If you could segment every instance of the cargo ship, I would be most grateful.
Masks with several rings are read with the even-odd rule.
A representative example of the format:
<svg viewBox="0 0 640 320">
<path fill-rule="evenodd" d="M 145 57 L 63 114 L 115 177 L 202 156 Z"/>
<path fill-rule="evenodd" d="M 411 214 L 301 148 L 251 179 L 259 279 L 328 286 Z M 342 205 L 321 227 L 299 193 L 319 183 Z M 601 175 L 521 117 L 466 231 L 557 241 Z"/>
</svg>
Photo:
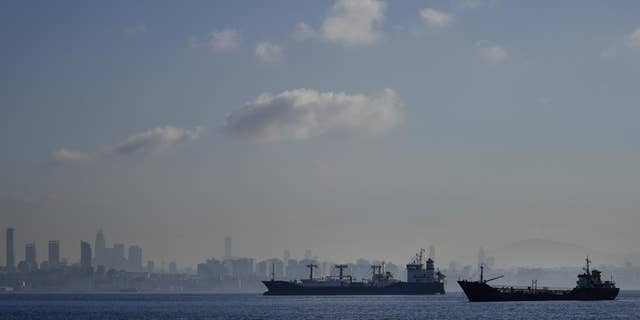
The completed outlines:
<svg viewBox="0 0 640 320">
<path fill-rule="evenodd" d="M 616 286 L 614 281 L 601 281 L 601 272 L 595 269 L 591 270 L 588 256 L 586 259 L 586 266 L 583 273 L 579 274 L 576 287 L 572 289 L 553 289 L 546 287 L 539 288 L 536 281 L 532 281 L 532 285 L 527 287 L 505 286 L 490 286 L 488 282 L 504 277 L 500 276 L 485 280 L 483 274 L 485 267 L 481 266 L 480 281 L 471 281 L 463 280 L 457 281 L 470 302 L 514 301 L 537 301 L 560 300 L 614 300 L 617 296 L 620 290 Z"/>
<path fill-rule="evenodd" d="M 309 273 L 309 278 L 291 281 L 275 280 L 273 271 L 271 280 L 262 282 L 268 290 L 263 295 L 418 295 L 445 294 L 445 275 L 435 268 L 433 259 L 429 258 L 423 263 L 423 256 L 424 250 L 420 250 L 412 262 L 406 265 L 407 275 L 406 282 L 395 279 L 391 273 L 384 270 L 384 264 L 371 266 L 372 272 L 371 278 L 360 281 L 354 280 L 352 276 L 344 273 L 348 266 L 343 264 L 333 266 L 338 270 L 338 275 L 314 278 L 313 272 L 317 265 L 308 263 Z"/>
</svg>

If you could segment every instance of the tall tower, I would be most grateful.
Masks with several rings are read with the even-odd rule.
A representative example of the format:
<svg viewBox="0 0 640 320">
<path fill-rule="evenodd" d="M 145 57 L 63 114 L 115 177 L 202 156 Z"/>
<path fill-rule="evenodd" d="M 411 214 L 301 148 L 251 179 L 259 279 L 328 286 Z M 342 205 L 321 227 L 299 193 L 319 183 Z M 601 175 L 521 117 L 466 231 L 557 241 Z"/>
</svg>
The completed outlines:
<svg viewBox="0 0 640 320">
<path fill-rule="evenodd" d="M 35 243 L 29 243 L 25 245 L 25 261 L 29 270 L 36 270 L 38 266 L 37 260 L 36 249 Z"/>
<path fill-rule="evenodd" d="M 59 240 L 50 240 L 48 243 L 48 259 L 49 265 L 53 268 L 59 266 L 60 262 L 60 247 Z"/>
<path fill-rule="evenodd" d="M 142 271 L 142 248 L 136 245 L 133 245 L 128 247 L 128 255 L 129 271 L 135 272 L 139 272 Z"/>
<path fill-rule="evenodd" d="M 232 237 L 229 236 L 225 237 L 225 253 L 224 258 L 228 259 L 232 257 L 231 238 Z"/>
<path fill-rule="evenodd" d="M 6 231 L 6 266 L 8 271 L 15 271 L 15 264 L 14 243 L 14 233 L 15 229 L 13 228 L 7 228 Z"/>
<path fill-rule="evenodd" d="M 92 251 L 91 246 L 88 242 L 82 241 L 81 242 L 81 266 L 84 271 L 93 271 L 91 262 L 92 258 Z"/>
<path fill-rule="evenodd" d="M 105 265 L 107 261 L 106 260 L 106 244 L 102 228 L 97 231 L 95 243 L 95 254 L 96 264 L 99 265 Z"/>
</svg>

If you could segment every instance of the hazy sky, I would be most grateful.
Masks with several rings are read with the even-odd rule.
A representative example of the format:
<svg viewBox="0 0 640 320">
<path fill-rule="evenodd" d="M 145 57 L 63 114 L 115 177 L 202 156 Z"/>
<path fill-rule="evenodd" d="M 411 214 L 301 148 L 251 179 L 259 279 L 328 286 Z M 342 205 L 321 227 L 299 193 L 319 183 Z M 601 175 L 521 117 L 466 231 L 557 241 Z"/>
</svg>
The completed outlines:
<svg viewBox="0 0 640 320">
<path fill-rule="evenodd" d="M 109 246 L 115 241 L 141 245 L 145 259 L 178 260 L 183 266 L 224 254 L 224 236 L 232 235 L 234 254 L 262 258 L 281 255 L 286 248 L 299 258 L 307 248 L 322 258 L 336 260 L 366 257 L 404 262 L 420 247 L 436 246 L 439 260 L 473 258 L 480 245 L 494 249 L 522 239 L 546 238 L 619 254 L 637 252 L 640 239 L 640 145 L 638 141 L 640 112 L 640 3 L 636 1 L 354 1 L 233 1 L 0 1 L 0 124 L 0 228 L 16 227 L 17 260 L 22 259 L 24 242 L 37 241 L 39 259 L 45 259 L 47 239 L 61 239 L 62 255 L 77 260 L 80 240 L 94 241 L 97 228 L 104 228 Z M 0 264 L 4 264 L 4 240 L 0 241 Z"/>
</svg>

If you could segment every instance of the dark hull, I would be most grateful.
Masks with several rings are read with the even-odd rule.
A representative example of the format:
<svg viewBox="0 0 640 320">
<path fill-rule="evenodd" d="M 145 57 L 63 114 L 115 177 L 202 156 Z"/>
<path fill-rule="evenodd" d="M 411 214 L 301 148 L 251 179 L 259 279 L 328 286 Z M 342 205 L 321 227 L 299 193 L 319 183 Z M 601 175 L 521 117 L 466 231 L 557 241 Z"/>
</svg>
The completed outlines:
<svg viewBox="0 0 640 320">
<path fill-rule="evenodd" d="M 335 287 L 304 287 L 299 283 L 284 281 L 262 281 L 268 290 L 263 295 L 418 295 L 445 294 L 444 283 L 412 283 L 402 282 L 383 287 L 378 287 L 361 284 L 353 284 Z"/>
<path fill-rule="evenodd" d="M 474 281 L 458 281 L 458 283 L 463 290 L 470 302 L 510 301 L 542 301 L 565 300 L 614 300 L 617 296 L 619 292 L 619 288 L 577 288 L 570 290 L 546 290 L 542 289 L 534 290 L 499 290 L 485 283 Z"/>
</svg>

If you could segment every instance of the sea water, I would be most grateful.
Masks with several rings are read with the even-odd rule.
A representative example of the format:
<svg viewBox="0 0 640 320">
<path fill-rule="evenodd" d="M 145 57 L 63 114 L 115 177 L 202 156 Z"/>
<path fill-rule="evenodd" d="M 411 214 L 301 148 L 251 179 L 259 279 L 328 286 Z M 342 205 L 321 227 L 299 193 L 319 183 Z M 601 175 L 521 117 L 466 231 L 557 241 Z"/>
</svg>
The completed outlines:
<svg viewBox="0 0 640 320">
<path fill-rule="evenodd" d="M 30 294 L 26 293 L 0 294 L 0 319 L 176 319 L 537 319 L 640 319 L 640 291 L 622 291 L 617 300 L 611 301 L 494 302 L 484 303 L 470 303 L 462 293 L 450 293 L 445 295 L 419 296 L 265 296 L 258 294 L 146 294 L 142 293 L 118 294 Z"/>
</svg>

